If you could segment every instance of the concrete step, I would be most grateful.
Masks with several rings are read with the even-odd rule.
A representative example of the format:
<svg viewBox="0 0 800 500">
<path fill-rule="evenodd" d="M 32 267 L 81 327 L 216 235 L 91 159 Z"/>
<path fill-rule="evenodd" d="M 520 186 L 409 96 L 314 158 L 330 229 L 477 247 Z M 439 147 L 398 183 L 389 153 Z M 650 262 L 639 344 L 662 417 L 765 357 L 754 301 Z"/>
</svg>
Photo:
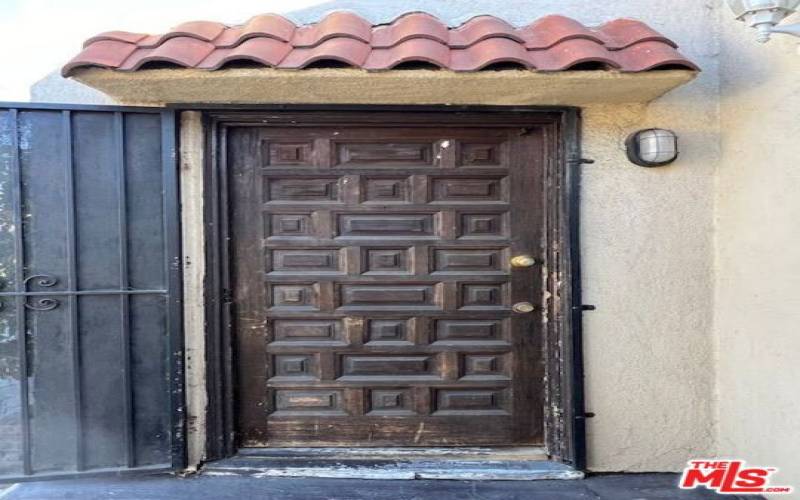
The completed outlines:
<svg viewBox="0 0 800 500">
<path fill-rule="evenodd" d="M 584 475 L 569 466 L 549 460 L 541 448 L 527 447 L 521 448 L 326 448 L 245 449 L 235 457 L 209 463 L 202 468 L 201 473 L 208 476 L 235 475 L 254 477 L 295 477 L 410 480 L 417 479 L 478 480 L 534 480 L 579 479 Z"/>
</svg>

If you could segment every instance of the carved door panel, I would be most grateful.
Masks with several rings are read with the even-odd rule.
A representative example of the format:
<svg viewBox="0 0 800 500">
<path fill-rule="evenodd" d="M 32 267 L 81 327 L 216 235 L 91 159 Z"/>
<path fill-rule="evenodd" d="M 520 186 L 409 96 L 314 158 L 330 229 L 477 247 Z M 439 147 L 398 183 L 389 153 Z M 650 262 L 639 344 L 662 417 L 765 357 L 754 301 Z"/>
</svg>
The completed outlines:
<svg viewBox="0 0 800 500">
<path fill-rule="evenodd" d="M 509 260 L 516 254 L 541 254 L 544 146 L 543 133 L 535 128 L 443 126 L 406 127 L 385 125 L 369 127 L 241 127 L 228 130 L 227 145 L 232 205 L 231 248 L 236 317 L 237 425 L 242 446 L 438 446 L 542 444 L 542 418 L 541 313 L 515 313 L 511 307 L 517 302 L 541 303 L 540 267 L 512 268 Z"/>
</svg>

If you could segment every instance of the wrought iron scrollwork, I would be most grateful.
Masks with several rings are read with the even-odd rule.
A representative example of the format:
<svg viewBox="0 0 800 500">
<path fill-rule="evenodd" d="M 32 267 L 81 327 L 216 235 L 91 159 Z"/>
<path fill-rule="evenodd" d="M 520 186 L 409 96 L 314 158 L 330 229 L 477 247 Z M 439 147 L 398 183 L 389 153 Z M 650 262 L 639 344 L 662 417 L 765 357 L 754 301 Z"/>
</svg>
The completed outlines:
<svg viewBox="0 0 800 500">
<path fill-rule="evenodd" d="M 23 283 L 26 291 L 31 283 L 37 287 L 48 288 L 55 286 L 58 282 L 58 278 L 48 274 L 37 274 L 26 277 Z M 52 310 L 59 306 L 60 302 L 56 299 L 52 298 L 43 297 L 41 298 L 36 298 L 31 302 L 27 301 L 23 304 L 26 308 L 35 311 L 47 311 Z"/>
<path fill-rule="evenodd" d="M 49 298 L 39 298 L 32 302 L 27 302 L 23 305 L 28 309 L 36 311 L 48 311 L 54 309 L 60 305 L 60 303 L 57 299 Z"/>
<path fill-rule="evenodd" d="M 26 290 L 28 285 L 31 281 L 35 281 L 35 286 L 46 287 L 51 287 L 55 286 L 58 282 L 57 278 L 51 275 L 45 274 L 38 274 L 36 275 L 32 275 L 28 277 L 24 280 L 24 283 Z"/>
<path fill-rule="evenodd" d="M 55 291 L 51 292 L 45 290 L 53 287 L 59 283 L 58 277 L 48 274 L 35 274 L 25 278 L 22 282 L 21 290 L 6 292 L 0 290 L 0 311 L 4 310 L 8 306 L 3 299 L 10 298 L 22 298 L 24 307 L 34 311 L 49 311 L 58 307 L 60 304 L 60 300 L 47 295 L 62 295 L 64 292 Z M 0 282 L 0 289 L 7 284 Z M 29 290 L 29 286 L 36 289 Z"/>
<path fill-rule="evenodd" d="M 0 311 L 4 310 L 7 306 L 3 298 L 10 297 L 23 297 L 24 301 L 23 304 L 25 308 L 35 311 L 48 311 L 56 308 L 60 305 L 60 301 L 51 297 L 42 297 L 48 292 L 44 291 L 29 290 L 28 288 L 32 286 L 38 288 L 50 288 L 55 286 L 59 281 L 57 277 L 47 274 L 35 274 L 24 279 L 22 283 L 22 291 L 2 293 L 3 297 L 0 300 Z M 0 283 L 1 288 L 6 283 Z"/>
</svg>

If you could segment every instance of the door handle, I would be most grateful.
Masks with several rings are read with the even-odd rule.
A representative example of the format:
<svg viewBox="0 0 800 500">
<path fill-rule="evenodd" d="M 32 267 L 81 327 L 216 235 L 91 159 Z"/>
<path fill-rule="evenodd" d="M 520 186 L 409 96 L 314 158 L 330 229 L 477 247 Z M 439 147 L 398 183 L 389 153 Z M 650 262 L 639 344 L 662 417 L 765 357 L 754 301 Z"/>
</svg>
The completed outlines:
<svg viewBox="0 0 800 500">
<path fill-rule="evenodd" d="M 532 267 L 537 264 L 537 260 L 531 255 L 524 254 L 522 255 L 514 256 L 510 261 L 511 266 L 517 268 L 525 268 Z"/>
<path fill-rule="evenodd" d="M 512 306 L 512 310 L 516 313 L 523 314 L 527 314 L 536 311 L 536 306 L 529 302 L 520 302 L 516 303 Z"/>
</svg>

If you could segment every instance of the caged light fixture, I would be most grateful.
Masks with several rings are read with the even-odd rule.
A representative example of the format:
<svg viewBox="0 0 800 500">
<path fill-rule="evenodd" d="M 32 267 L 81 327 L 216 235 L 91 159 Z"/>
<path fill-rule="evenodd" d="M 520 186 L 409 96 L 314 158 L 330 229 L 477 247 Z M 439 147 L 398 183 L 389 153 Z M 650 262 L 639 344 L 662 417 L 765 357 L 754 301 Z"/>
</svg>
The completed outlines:
<svg viewBox="0 0 800 500">
<path fill-rule="evenodd" d="M 800 37 L 800 24 L 792 24 L 779 26 L 780 22 L 790 15 L 796 12 L 800 4 L 800 0 L 727 0 L 729 6 L 739 20 L 748 24 L 748 26 L 757 30 L 757 41 L 764 43 L 769 41 L 773 33 L 787 34 Z"/>
<path fill-rule="evenodd" d="M 636 132 L 630 135 L 626 141 L 626 150 L 629 160 L 634 164 L 645 167 L 658 167 L 667 165 L 674 162 L 678 157 L 679 153 L 678 144 L 678 137 L 672 130 L 658 129 L 649 129 Z"/>
</svg>

